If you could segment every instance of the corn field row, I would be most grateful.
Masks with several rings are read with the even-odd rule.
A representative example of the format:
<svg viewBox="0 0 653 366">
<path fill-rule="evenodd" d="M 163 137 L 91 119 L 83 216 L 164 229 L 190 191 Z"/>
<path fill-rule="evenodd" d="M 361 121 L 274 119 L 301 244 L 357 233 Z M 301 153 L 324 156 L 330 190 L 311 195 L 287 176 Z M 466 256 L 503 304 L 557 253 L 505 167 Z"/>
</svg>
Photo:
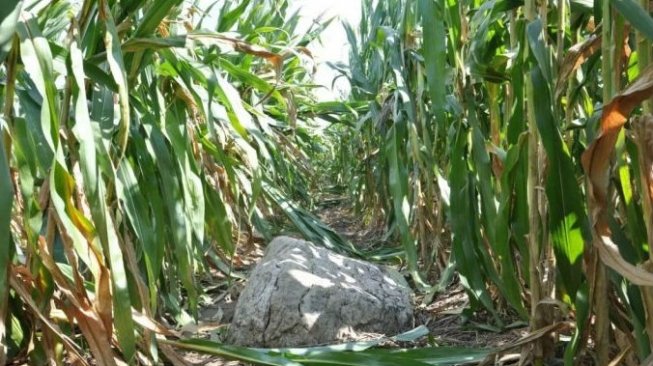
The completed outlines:
<svg viewBox="0 0 653 366">
<path fill-rule="evenodd" d="M 346 135 L 350 143 L 343 148 L 336 169 L 343 172 L 360 209 L 384 213 L 389 228 L 400 238 L 414 283 L 432 292 L 442 290 L 441 284 L 429 287 L 421 275 L 430 269 L 446 273 L 447 266 L 455 265 L 474 308 L 490 312 L 496 327 L 505 329 L 504 315 L 513 312 L 529 322 L 532 332 L 543 330 L 547 335 L 532 343 L 525 360 L 539 365 L 559 354 L 559 329 L 569 327 L 573 334 L 563 348 L 564 364 L 578 364 L 586 355 L 595 364 L 637 364 L 651 359 L 652 308 L 649 245 L 653 240 L 651 208 L 651 105 L 653 70 L 650 66 L 653 27 L 648 1 L 437 1 L 365 2 L 361 29 L 347 28 L 352 49 L 349 68 L 339 70 L 352 82 L 352 102 L 367 101 L 368 109 L 358 113 Z M 360 156 L 359 164 L 351 166 L 350 155 Z"/>
<path fill-rule="evenodd" d="M 181 340 L 174 326 L 194 320 L 203 291 L 198 278 L 214 269 L 229 274 L 238 245 L 253 239 L 255 230 L 270 240 L 276 231 L 272 217 L 283 216 L 304 238 L 343 253 L 363 258 L 400 257 L 417 291 L 430 298 L 444 290 L 456 272 L 470 300 L 470 312 L 489 314 L 488 327 L 501 331 L 509 328 L 508 319 L 518 318 L 530 325 L 530 338 L 522 343 L 522 362 L 540 365 L 558 357 L 566 366 L 583 363 L 636 365 L 653 361 L 653 267 L 649 244 L 653 242 L 653 67 L 651 61 L 653 26 L 648 0 L 363 0 L 361 24 L 344 24 L 351 49 L 349 64 L 330 65 L 351 84 L 351 95 L 344 101 L 317 101 L 312 76 L 316 61 L 309 48 L 331 20 L 314 25 L 307 32 L 297 33 L 299 17 L 285 0 L 217 0 L 207 8 L 179 0 L 3 0 L 0 14 L 0 363 L 152 364 L 164 361 L 178 365 L 179 347 L 265 365 L 449 364 L 483 358 L 485 350 L 418 349 L 403 353 L 373 349 L 360 352 L 324 351 L 300 354 L 242 348 L 201 340 Z M 400 246 L 373 252 L 361 251 L 310 213 L 317 194 L 327 190 L 327 181 L 351 198 L 356 210 L 370 222 L 380 221 Z M 217 19 L 213 28 L 204 25 L 208 13 Z"/>
</svg>

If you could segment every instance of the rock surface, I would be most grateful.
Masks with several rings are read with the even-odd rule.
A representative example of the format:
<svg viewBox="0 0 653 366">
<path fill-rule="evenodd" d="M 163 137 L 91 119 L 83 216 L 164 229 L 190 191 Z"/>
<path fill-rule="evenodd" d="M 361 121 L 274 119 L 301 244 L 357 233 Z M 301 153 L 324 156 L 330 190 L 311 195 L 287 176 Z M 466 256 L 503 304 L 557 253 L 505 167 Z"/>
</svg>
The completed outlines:
<svg viewBox="0 0 653 366">
<path fill-rule="evenodd" d="M 406 330 L 412 326 L 413 314 L 410 298 L 410 289 L 401 275 L 394 270 L 340 255 L 306 241 L 285 237 L 277 237 L 269 244 L 264 257 L 252 273 L 238 301 L 227 339 L 232 344 L 260 347 L 284 347 L 326 344 L 355 338 L 358 333 L 372 333 L 395 334 Z"/>
</svg>

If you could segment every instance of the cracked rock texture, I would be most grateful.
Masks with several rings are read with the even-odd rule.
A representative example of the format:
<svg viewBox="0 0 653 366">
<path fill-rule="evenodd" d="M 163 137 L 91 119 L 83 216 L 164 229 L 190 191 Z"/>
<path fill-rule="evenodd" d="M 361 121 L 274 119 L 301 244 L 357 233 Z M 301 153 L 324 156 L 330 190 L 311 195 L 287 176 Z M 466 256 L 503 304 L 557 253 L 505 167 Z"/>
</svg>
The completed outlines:
<svg viewBox="0 0 653 366">
<path fill-rule="evenodd" d="M 239 345 L 261 347 L 283 347 L 316 345 L 352 339 L 360 332 L 380 333 L 392 335 L 407 330 L 412 326 L 413 312 L 410 300 L 410 289 L 401 275 L 394 270 L 340 255 L 306 241 L 285 237 L 277 237 L 268 246 L 264 257 L 252 273 L 238 301 L 228 335 L 228 342 Z"/>
</svg>

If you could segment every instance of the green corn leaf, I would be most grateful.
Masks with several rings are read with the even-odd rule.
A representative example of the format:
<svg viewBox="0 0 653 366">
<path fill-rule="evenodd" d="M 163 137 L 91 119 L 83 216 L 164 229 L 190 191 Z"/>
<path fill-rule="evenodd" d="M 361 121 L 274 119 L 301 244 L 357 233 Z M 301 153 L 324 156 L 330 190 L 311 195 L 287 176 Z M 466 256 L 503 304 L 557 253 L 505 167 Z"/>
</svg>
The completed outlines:
<svg viewBox="0 0 653 366">
<path fill-rule="evenodd" d="M 531 70 L 531 78 L 534 86 L 535 112 L 536 122 L 549 163 L 549 172 L 546 179 L 546 193 L 549 205 L 549 227 L 558 266 L 565 289 L 573 300 L 582 280 L 582 258 L 585 242 L 589 241 L 589 224 L 584 207 L 582 194 L 577 184 L 569 184 L 568 180 L 575 176 L 576 172 L 568 148 L 563 140 L 555 121 L 551 106 L 551 89 L 554 84 L 551 78 L 549 51 L 545 46 L 541 36 L 542 28 L 541 20 L 538 19 L 527 25 L 529 41 L 537 62 L 537 67 Z"/>
<path fill-rule="evenodd" d="M 134 37 L 135 38 L 143 37 L 151 35 L 161 23 L 164 18 L 170 14 L 172 8 L 181 4 L 182 0 L 162 0 L 154 3 L 151 3 L 135 32 Z"/>
<path fill-rule="evenodd" d="M 266 95 L 269 93 L 271 97 L 275 99 L 281 106 L 286 107 L 286 101 L 276 87 L 259 77 L 255 74 L 232 63 L 228 60 L 224 59 L 219 62 L 220 68 L 228 72 L 231 76 L 236 78 L 242 82 L 254 87 Z"/>
<path fill-rule="evenodd" d="M 114 153 L 114 157 L 118 159 L 122 158 L 125 151 L 128 140 L 128 136 L 130 125 L 130 110 L 127 79 L 123 57 L 120 45 L 120 40 L 113 18 L 106 2 L 104 0 L 100 2 L 100 14 L 106 28 L 104 36 L 104 43 L 107 50 L 106 59 L 111 74 L 118 88 L 119 110 L 120 121 L 118 128 L 118 145 L 115 149 Z"/>
<path fill-rule="evenodd" d="M 229 4 L 228 2 L 225 2 L 223 10 L 220 14 L 223 14 L 218 21 L 218 25 L 217 32 L 225 32 L 230 31 L 232 27 L 236 24 L 239 19 L 249 5 L 251 1 L 249 0 L 243 0 L 237 7 L 232 10 L 228 12 L 224 11 Z"/>
<path fill-rule="evenodd" d="M 21 10 L 23 2 L 22 0 L 6 0 L 0 10 L 0 64 L 4 61 L 11 47 L 12 39 L 13 39 Z"/>
<path fill-rule="evenodd" d="M 180 176 L 182 184 L 185 210 L 188 222 L 197 241 L 201 243 L 204 241 L 204 216 L 205 208 L 203 191 L 201 181 L 196 172 L 197 168 L 194 163 L 194 159 L 189 140 L 189 133 L 184 124 L 179 124 L 179 121 L 183 121 L 186 117 L 182 107 L 178 105 L 178 108 L 172 107 L 166 117 L 166 135 L 170 140 L 174 155 L 177 160 L 177 164 L 180 168 Z"/>
<path fill-rule="evenodd" d="M 9 133 L 7 123 L 4 119 L 0 117 L 0 364 L 6 364 L 9 351 L 8 345 L 9 335 L 5 319 L 9 319 L 9 273 L 14 244 L 10 229 L 11 217 L 12 219 L 14 193 L 9 162 L 11 151 L 5 144 L 9 142 Z M 4 62 L 12 46 L 19 14 L 23 1 L 10 1 L 0 9 L 0 65 Z M 11 57 L 9 62 L 16 63 L 15 57 Z M 12 103 L 11 99 L 4 102 Z"/>
<path fill-rule="evenodd" d="M 114 316 L 114 324 L 121 349 L 126 360 L 132 360 L 136 351 L 136 341 L 134 333 L 134 323 L 131 314 L 132 303 L 127 280 L 127 274 L 123 258 L 123 253 L 114 222 L 104 199 L 106 196 L 106 190 L 103 181 L 99 180 L 98 193 L 100 199 L 91 206 L 91 210 L 98 232 L 100 239 L 103 244 L 106 255 L 110 264 L 112 281 Z"/>
<path fill-rule="evenodd" d="M 318 220 L 314 215 L 299 207 L 287 198 L 283 196 L 279 190 L 272 186 L 269 182 L 263 181 L 262 186 L 263 191 L 287 216 L 306 239 L 316 244 L 321 245 L 329 249 L 342 253 L 357 256 L 361 255 L 357 249 L 350 242 L 343 238 L 336 232 Z"/>
<path fill-rule="evenodd" d="M 504 170 L 501 181 L 502 188 L 496 224 L 496 245 L 494 246 L 498 259 L 501 264 L 501 277 L 506 289 L 506 296 L 512 306 L 519 312 L 522 317 L 526 318 L 528 315 L 523 305 L 520 294 L 521 288 L 518 279 L 515 275 L 516 271 L 511 244 L 511 225 L 511 217 L 520 214 L 514 208 L 518 199 L 515 197 L 518 193 L 516 191 L 519 184 L 525 187 L 525 181 L 520 182 L 519 170 L 523 168 L 525 157 L 526 135 L 523 134 L 518 143 L 509 149 L 505 161 Z M 517 235 L 513 235 L 516 240 L 524 240 Z M 526 178 L 522 174 L 521 178 Z"/>
<path fill-rule="evenodd" d="M 98 165 L 96 159 L 96 153 L 97 149 L 86 98 L 85 77 L 84 73 L 82 52 L 75 39 L 71 44 L 71 70 L 76 84 L 75 101 L 75 125 L 73 130 L 80 143 L 80 157 L 81 169 L 95 226 L 111 268 L 114 309 L 114 314 L 130 314 L 132 303 L 130 297 L 122 251 L 112 216 L 106 204 L 106 188 L 103 180 L 99 178 Z M 125 358 L 130 361 L 134 356 L 135 350 L 134 324 L 131 317 L 116 317 L 114 319 L 118 339 Z M 116 181 L 112 167 L 111 170 L 104 169 L 103 173 L 109 176 L 112 181 Z M 118 80 L 119 89 L 124 91 L 125 85 Z M 129 114 L 122 113 L 122 118 L 129 118 Z M 116 61 L 109 61 L 110 65 Z M 123 103 L 120 107 L 125 108 Z"/>
<path fill-rule="evenodd" d="M 424 37 L 423 44 L 425 64 L 432 106 L 437 122 L 441 124 L 445 124 L 446 86 L 446 60 L 447 56 L 445 44 L 446 36 L 443 18 L 444 14 L 444 1 L 440 0 L 420 0 L 419 3 L 423 19 Z"/>
<path fill-rule="evenodd" d="M 168 218 L 169 229 L 172 234 L 171 240 L 174 245 L 175 256 L 178 264 L 177 272 L 182 283 L 188 294 L 190 311 L 196 314 L 198 297 L 197 290 L 193 277 L 194 269 L 192 230 L 191 225 L 188 221 L 184 205 L 183 188 L 178 177 L 179 166 L 174 161 L 164 135 L 155 127 L 151 132 L 150 139 L 151 145 L 156 157 L 158 170 L 161 175 L 163 199 Z"/>
<path fill-rule="evenodd" d="M 575 331 L 570 342 L 565 351 L 564 355 L 565 365 L 574 365 L 574 357 L 577 353 L 578 348 L 581 346 L 580 342 L 584 333 L 584 331 L 589 323 L 591 315 L 590 310 L 589 289 L 586 282 L 580 286 L 576 295 L 575 296 L 575 303 L 576 315 L 579 320 L 578 327 Z"/>
<path fill-rule="evenodd" d="M 485 348 L 444 347 L 425 347 L 423 348 L 390 350 L 390 349 L 369 350 L 369 354 L 373 352 L 378 354 L 382 357 L 387 354 L 404 358 L 406 362 L 417 361 L 432 365 L 452 365 L 471 364 L 481 362 L 496 351 Z"/>
<path fill-rule="evenodd" d="M 10 266 L 11 253 L 14 245 L 10 229 L 10 225 L 12 214 L 14 192 L 10 172 L 9 164 L 6 153 L 5 140 L 6 127 L 4 127 L 5 120 L 0 117 L 0 363 L 6 362 L 7 348 L 5 319 L 7 318 L 8 310 L 9 288 L 9 281 L 8 277 Z"/>
<path fill-rule="evenodd" d="M 39 119 L 45 140 L 51 152 L 54 153 L 59 140 L 58 129 L 59 131 L 59 110 L 57 100 L 57 91 L 54 82 L 54 76 L 52 56 L 47 40 L 42 35 L 35 18 L 30 18 L 24 23 L 19 23 L 18 32 L 21 42 L 21 58 L 27 72 L 41 97 L 40 114 Z"/>
<path fill-rule="evenodd" d="M 620 246 L 625 258 L 635 263 L 640 262 L 645 259 L 645 253 L 647 245 L 646 232 L 646 227 L 643 221 L 642 209 L 641 205 L 634 196 L 635 188 L 631 175 L 631 168 L 634 176 L 639 176 L 639 165 L 636 147 L 630 140 L 624 144 L 624 138 L 620 136 L 618 143 L 623 150 L 624 146 L 628 152 L 628 158 L 633 160 L 630 165 L 626 159 L 626 154 L 617 154 L 619 179 L 618 190 L 625 206 L 628 225 L 625 229 L 629 231 L 630 237 L 629 245 Z M 626 254 L 629 250 L 633 255 L 629 258 Z"/>
<path fill-rule="evenodd" d="M 95 137 L 92 129 L 86 96 L 85 78 L 82 52 L 78 45 L 77 40 L 73 40 L 70 45 L 71 71 L 75 84 L 74 96 L 75 116 L 75 123 L 73 127 L 73 132 L 80 143 L 79 156 L 80 157 L 81 169 L 86 187 L 86 191 L 91 201 L 94 202 L 101 198 L 98 195 L 98 169 L 96 159 Z"/>
<path fill-rule="evenodd" d="M 632 0 L 611 0 L 610 3 L 618 12 L 622 14 L 627 21 L 637 30 L 650 40 L 653 40 L 653 20 L 647 11 L 643 9 L 639 2 Z"/>
<path fill-rule="evenodd" d="M 569 184 L 569 179 L 575 179 L 575 170 L 567 147 L 562 139 L 552 116 L 549 87 L 539 69 L 532 69 L 531 76 L 533 83 L 535 96 L 538 101 L 535 105 L 535 112 L 537 124 L 549 162 L 549 172 L 546 182 L 546 193 L 549 204 L 549 227 L 559 270 L 562 275 L 561 280 L 567 292 L 573 299 L 582 281 L 582 257 L 585 243 L 589 241 L 589 224 L 583 204 L 583 199 L 578 184 Z"/>
<path fill-rule="evenodd" d="M 225 345 L 205 340 L 195 339 L 176 342 L 167 341 L 163 342 L 183 349 L 204 353 L 211 354 L 227 358 L 260 365 L 281 366 L 302 366 L 302 364 L 297 362 L 292 361 L 280 355 L 270 355 L 265 352 L 243 347 L 229 345 Z"/>
<path fill-rule="evenodd" d="M 250 132 L 256 129 L 251 116 L 244 107 L 243 102 L 235 88 L 225 79 L 219 75 L 217 75 L 217 90 L 219 98 L 223 104 L 229 107 L 229 115 L 230 121 L 233 127 L 241 136 L 246 137 L 248 136 Z"/>
<path fill-rule="evenodd" d="M 247 362 L 258 365 L 281 365 L 285 366 L 312 365 L 354 366 L 363 365 L 385 366 L 404 365 L 418 366 L 435 365 L 456 365 L 480 362 L 495 351 L 490 349 L 468 349 L 460 347 L 429 347 L 417 349 L 371 349 L 364 347 L 342 352 L 340 345 L 295 349 L 291 352 L 278 353 L 279 350 L 256 349 L 227 345 L 204 340 L 195 339 L 176 342 L 167 341 L 165 342 L 179 348 L 217 355 L 225 358 Z"/>
<path fill-rule="evenodd" d="M 151 304 L 156 304 L 158 278 L 160 274 L 160 269 L 164 246 L 157 238 L 156 225 L 155 220 L 150 213 L 148 203 L 148 198 L 141 189 L 131 164 L 127 160 L 123 160 L 120 167 L 117 172 L 116 187 L 116 192 L 129 219 L 131 225 L 140 243 L 142 243 L 142 251 L 145 263 Z M 150 192 L 150 197 L 154 196 L 156 191 Z"/>
<path fill-rule="evenodd" d="M 209 188 L 205 184 L 206 214 L 206 220 L 207 234 L 212 237 L 225 252 L 233 256 L 235 248 L 232 237 L 233 228 L 228 216 L 222 193 L 220 191 Z"/>
<path fill-rule="evenodd" d="M 164 252 L 170 241 L 161 242 L 160 238 L 168 237 L 164 228 L 168 227 L 163 197 L 161 191 L 159 176 L 157 170 L 156 155 L 151 153 L 147 143 L 140 134 L 132 134 L 132 141 L 135 146 L 135 164 L 140 172 L 141 177 L 133 177 L 129 172 L 127 163 L 124 163 L 125 170 L 119 170 L 118 174 L 123 174 L 122 183 L 127 190 L 124 196 L 133 195 L 133 207 L 151 215 L 150 224 L 151 233 L 143 232 L 144 244 L 142 251 L 147 266 L 151 272 L 148 284 L 151 298 L 157 299 L 159 287 L 159 278 L 164 261 Z M 145 206 L 138 209 L 138 191 L 142 193 Z M 157 301 L 152 301 L 152 312 L 156 309 Z M 147 220 L 147 215 L 139 218 L 143 220 Z M 127 209 L 128 215 L 131 209 Z M 136 225 L 134 219 L 132 225 Z M 131 203 L 126 206 L 131 207 Z"/>
<path fill-rule="evenodd" d="M 123 16 L 119 18 L 119 21 L 132 14 L 148 2 L 145 0 L 120 0 L 119 2 L 121 7 L 123 11 L 122 12 Z"/>
<path fill-rule="evenodd" d="M 548 85 L 553 85 L 553 78 L 551 68 L 551 58 L 548 50 L 544 45 L 542 23 L 541 19 L 537 19 L 527 25 L 527 33 L 529 44 L 538 66 Z"/>
<path fill-rule="evenodd" d="M 450 210 L 453 239 L 452 248 L 463 285 L 474 300 L 486 308 L 498 318 L 485 284 L 482 273 L 478 265 L 479 260 L 476 255 L 475 250 L 478 246 L 476 235 L 480 230 L 475 211 L 472 191 L 473 187 L 470 181 L 466 158 L 466 140 L 468 132 L 461 127 L 455 134 L 455 143 L 452 153 L 452 165 L 449 177 L 451 187 Z"/>
<path fill-rule="evenodd" d="M 421 277 L 418 271 L 416 245 L 415 241 L 410 233 L 409 222 L 410 209 L 408 199 L 408 193 L 405 180 L 406 174 L 405 168 L 402 164 L 399 149 L 400 143 L 396 127 L 394 125 L 389 132 L 385 153 L 388 158 L 389 168 L 389 187 L 392 197 L 395 218 L 400 234 L 402 244 L 405 252 L 409 270 L 416 284 L 424 288 L 429 287 Z"/>
</svg>

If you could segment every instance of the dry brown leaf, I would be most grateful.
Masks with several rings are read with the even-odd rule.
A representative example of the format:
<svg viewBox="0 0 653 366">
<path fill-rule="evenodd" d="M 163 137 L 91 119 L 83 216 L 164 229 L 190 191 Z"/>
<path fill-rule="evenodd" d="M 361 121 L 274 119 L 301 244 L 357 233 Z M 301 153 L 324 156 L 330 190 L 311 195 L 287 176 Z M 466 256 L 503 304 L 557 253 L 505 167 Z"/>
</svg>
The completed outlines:
<svg viewBox="0 0 653 366">
<path fill-rule="evenodd" d="M 628 324 L 626 328 L 624 328 L 617 326 L 613 328 L 614 333 L 614 344 L 616 347 L 616 349 L 623 350 L 629 349 L 632 351 L 633 347 L 638 347 L 636 339 L 632 333 L 632 329 L 630 325 L 630 320 L 628 315 L 627 322 Z M 640 366 L 639 356 L 634 352 L 628 352 L 628 354 L 623 357 L 618 365 L 629 366 Z"/>
<path fill-rule="evenodd" d="M 297 117 L 298 115 L 294 95 L 291 91 L 287 90 L 283 94 L 286 100 L 287 110 L 288 122 L 294 132 L 297 126 Z"/>
<path fill-rule="evenodd" d="M 74 305 L 80 308 L 93 307 L 92 311 L 98 316 L 104 326 L 102 329 L 110 335 L 113 333 L 113 309 L 110 274 L 102 253 L 98 250 L 98 246 L 93 244 L 93 240 L 96 240 L 95 230 L 82 220 L 83 215 L 75 211 L 72 219 L 76 226 L 87 240 L 88 245 L 87 260 L 92 263 L 92 271 L 95 282 L 95 298 L 91 301 L 83 285 L 83 280 L 76 281 L 77 285 L 74 291 L 68 286 L 68 282 L 55 263 L 48 244 L 53 242 L 53 232 L 47 238 L 39 237 L 39 243 L 41 250 L 41 257 L 45 265 L 51 272 L 62 291 Z M 72 248 L 72 240 L 67 233 L 63 224 L 55 210 L 51 209 L 49 213 L 52 221 L 58 224 L 66 248 L 68 248 L 67 254 L 70 260 L 76 255 Z M 75 207 L 71 202 L 70 206 Z"/>
<path fill-rule="evenodd" d="M 107 267 L 103 265 L 100 269 L 99 277 L 96 281 L 96 296 L 93 302 L 93 306 L 101 320 L 106 330 L 110 335 L 113 331 L 113 304 L 111 288 L 111 276 Z"/>
<path fill-rule="evenodd" d="M 583 167 L 590 181 L 591 196 L 600 203 L 605 201 L 608 185 L 608 171 L 610 160 L 618 134 L 625 123 L 632 109 L 648 97 L 653 94 L 653 65 L 643 71 L 639 77 L 621 93 L 616 96 L 604 107 L 598 136 L 582 155 L 582 161 Z"/>
<path fill-rule="evenodd" d="M 622 74 L 624 67 L 624 61 L 627 60 L 626 53 L 630 52 L 629 48 L 627 47 L 627 43 L 629 31 L 629 26 L 626 25 L 623 32 L 619 32 L 619 34 L 615 34 L 615 38 L 611 41 L 614 42 L 614 46 L 615 51 L 612 55 L 612 66 L 613 70 L 611 70 L 612 85 L 620 86 L 622 83 Z"/>
<path fill-rule="evenodd" d="M 645 217 L 653 217 L 653 116 L 647 115 L 636 119 L 632 122 L 633 130 L 633 138 L 638 148 L 640 179 L 642 186 L 647 188 L 642 193 L 642 204 Z M 647 233 L 649 243 L 653 243 L 653 225 L 646 219 Z"/>
<path fill-rule="evenodd" d="M 591 222 L 594 233 L 595 244 L 598 248 L 601 260 L 613 269 L 635 284 L 642 286 L 653 286 L 653 274 L 624 260 L 615 244 L 610 239 L 610 231 L 607 221 L 608 195 L 610 162 L 618 135 L 632 110 L 644 100 L 653 94 L 653 65 L 646 68 L 634 82 L 604 106 L 598 136 L 582 155 L 582 164 L 589 182 L 589 202 Z"/>
<path fill-rule="evenodd" d="M 608 365 L 609 366 L 614 366 L 621 365 L 626 356 L 632 351 L 632 349 L 629 345 L 628 347 L 622 350 Z"/>
<path fill-rule="evenodd" d="M 175 366 L 188 366 L 193 365 L 188 362 L 171 347 L 171 346 L 163 344 L 159 344 L 159 348 L 162 352 L 168 361 L 169 361 Z"/>
<path fill-rule="evenodd" d="M 85 292 L 79 293 L 76 287 L 70 283 L 70 282 L 57 265 L 54 260 L 50 246 L 44 236 L 39 236 L 37 241 L 39 246 L 40 254 L 40 258 L 44 266 L 50 273 L 53 279 L 58 286 L 60 291 L 66 296 L 73 306 L 81 307 L 83 303 L 87 303 L 88 299 Z"/>
<path fill-rule="evenodd" d="M 68 351 L 75 355 L 84 365 L 88 365 L 82 356 L 83 351 L 81 349 L 77 344 L 64 333 L 61 330 L 57 325 L 48 318 L 34 301 L 28 290 L 23 284 L 21 280 L 16 277 L 16 273 L 10 270 L 9 277 L 10 287 L 14 290 L 23 301 L 25 305 L 31 309 L 33 313 L 37 316 L 44 326 L 48 329 L 60 339 Z"/>
<path fill-rule="evenodd" d="M 640 286 L 653 286 L 653 273 L 651 273 L 642 268 L 629 263 L 622 257 L 616 244 L 611 239 L 608 228 L 608 235 L 603 235 L 597 236 L 598 243 L 594 243 L 598 247 L 600 258 L 604 263 L 634 284 Z M 603 225 L 595 224 L 594 230 Z"/>
<path fill-rule="evenodd" d="M 569 78 L 573 73 L 576 70 L 591 56 L 600 49 L 602 38 L 600 34 L 593 34 L 586 40 L 571 47 L 568 51 L 560 66 L 559 76 L 556 83 L 555 92 L 555 99 L 559 98 L 563 91 Z"/>
<path fill-rule="evenodd" d="M 567 329 L 571 328 L 571 322 L 556 322 L 558 323 L 551 324 L 533 331 L 522 337 L 513 343 L 507 344 L 498 348 L 498 353 L 504 352 L 533 342 L 538 339 L 554 332 L 558 332 Z"/>
<path fill-rule="evenodd" d="M 177 332 L 166 327 L 154 320 L 151 316 L 141 313 L 136 310 L 132 308 L 132 317 L 135 323 L 146 329 L 159 334 L 180 338 L 182 336 Z"/>
<path fill-rule="evenodd" d="M 308 48 L 303 46 L 299 46 L 298 48 L 297 46 L 297 51 L 304 54 L 308 56 L 309 58 L 314 59 L 314 56 L 312 52 Z"/>
<path fill-rule="evenodd" d="M 125 235 L 125 237 L 121 238 L 121 246 L 123 250 L 123 255 L 125 259 L 125 262 L 131 273 L 137 274 L 140 273 L 139 269 L 137 256 L 135 250 L 135 246 L 130 235 Z M 150 300 L 148 287 L 141 275 L 135 275 L 134 280 L 141 304 L 142 309 L 147 316 L 151 315 L 150 308 Z"/>
<path fill-rule="evenodd" d="M 219 34 L 189 34 L 187 37 L 192 40 L 207 43 L 218 42 L 232 46 L 235 51 L 249 54 L 266 59 L 269 62 L 273 65 L 277 80 L 280 80 L 283 61 L 283 57 L 276 53 L 267 50 L 260 46 L 247 43 L 238 39 Z"/>
<path fill-rule="evenodd" d="M 268 51 L 260 47 L 247 44 L 243 42 L 235 43 L 235 50 L 253 55 L 264 58 L 274 66 L 274 70 L 278 81 L 281 76 L 282 67 L 283 63 L 283 58 L 279 55 Z"/>
<path fill-rule="evenodd" d="M 75 318 L 80 329 L 97 364 L 110 366 L 117 365 L 118 360 L 115 356 L 110 342 L 111 334 L 107 332 L 98 315 L 93 311 L 91 307 L 79 308 L 67 305 L 59 302 L 62 309 L 70 317 Z"/>
<path fill-rule="evenodd" d="M 43 264 L 51 274 L 59 290 L 65 297 L 67 301 L 57 301 L 58 305 L 66 314 L 70 318 L 76 320 L 98 365 L 116 365 L 116 362 L 111 345 L 112 328 L 107 329 L 105 324 L 102 318 L 91 304 L 86 292 L 79 292 L 76 287 L 71 284 L 56 264 L 52 255 L 50 247 L 44 236 L 40 236 L 38 240 L 40 255 Z M 96 295 L 98 299 L 102 297 L 100 292 Z M 110 317 L 110 326 L 114 320 Z M 97 291 L 102 292 L 102 288 Z"/>
<path fill-rule="evenodd" d="M 653 217 L 653 116 L 647 115 L 636 119 L 632 122 L 633 128 L 633 138 L 638 150 L 639 172 L 642 190 L 641 195 L 642 208 L 644 217 L 649 218 Z M 653 287 L 646 287 L 642 289 L 642 298 L 644 302 L 646 311 L 645 324 L 646 329 L 649 334 L 653 334 Z M 650 219 L 645 221 L 647 232 L 648 243 L 653 243 L 653 224 Z M 643 268 L 649 272 L 653 272 L 653 262 L 650 258 L 643 264 Z"/>
</svg>

